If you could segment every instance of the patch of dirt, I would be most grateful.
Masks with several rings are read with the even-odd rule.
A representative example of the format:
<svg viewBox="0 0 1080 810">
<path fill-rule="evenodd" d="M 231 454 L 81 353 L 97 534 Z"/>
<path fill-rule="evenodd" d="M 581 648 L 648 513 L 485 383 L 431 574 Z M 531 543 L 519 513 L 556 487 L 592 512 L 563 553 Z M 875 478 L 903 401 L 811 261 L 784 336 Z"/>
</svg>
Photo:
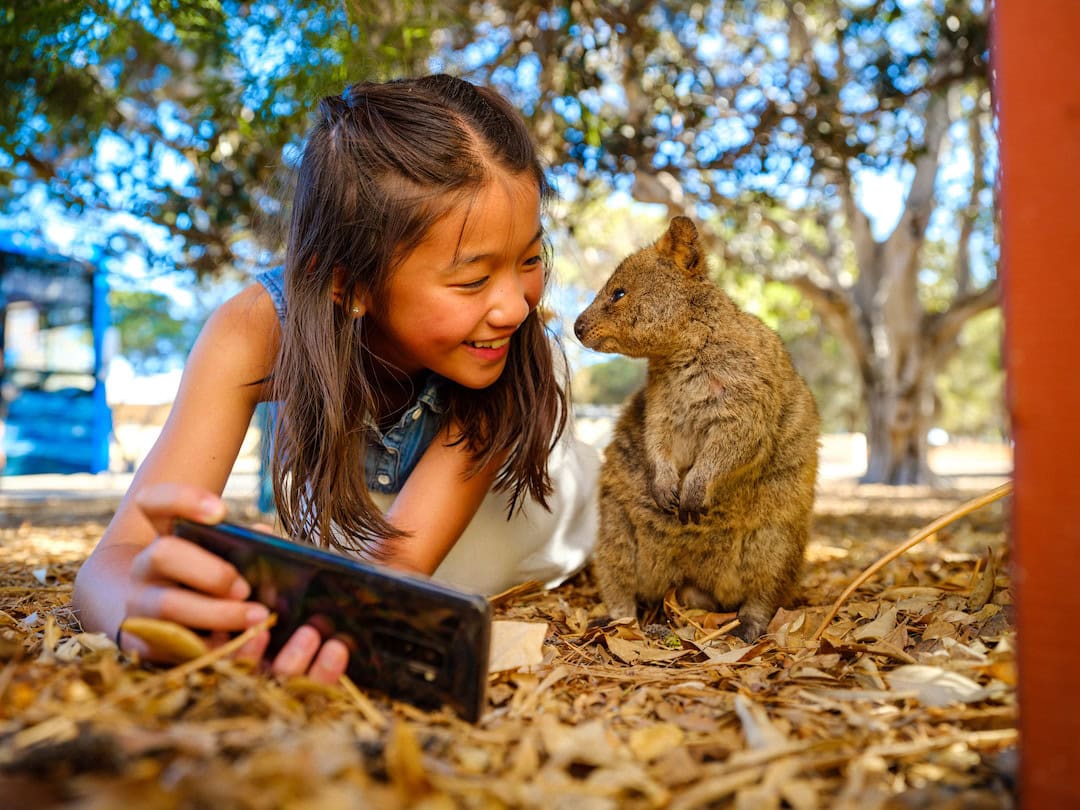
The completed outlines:
<svg viewBox="0 0 1080 810">
<path fill-rule="evenodd" d="M 6 510 L 0 532 L 0 806 L 106 808 L 524 807 L 529 808 L 803 808 L 1013 807 L 1016 766 L 1016 677 L 1005 502 L 994 503 L 944 529 L 888 565 L 847 600 L 819 638 L 814 637 L 829 607 L 863 569 L 975 492 L 835 486 L 822 491 L 800 597 L 775 616 L 768 635 L 750 646 L 729 634 L 731 616 L 682 608 L 671 597 L 638 624 L 595 625 L 604 612 L 588 572 L 552 592 L 521 588 L 496 603 L 496 619 L 545 624 L 538 664 L 491 675 L 487 713 L 473 726 L 444 711 L 428 713 L 380 697 L 296 679 L 280 681 L 228 660 L 215 660 L 180 675 L 128 661 L 105 637 L 81 633 L 69 604 L 73 576 L 109 520 L 107 508 Z"/>
</svg>

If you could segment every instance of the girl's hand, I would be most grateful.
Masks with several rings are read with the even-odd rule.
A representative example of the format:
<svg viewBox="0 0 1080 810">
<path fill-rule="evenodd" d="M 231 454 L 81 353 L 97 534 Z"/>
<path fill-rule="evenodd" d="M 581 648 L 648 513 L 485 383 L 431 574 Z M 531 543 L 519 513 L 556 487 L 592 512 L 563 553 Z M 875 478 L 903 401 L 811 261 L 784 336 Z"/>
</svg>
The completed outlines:
<svg viewBox="0 0 1080 810">
<path fill-rule="evenodd" d="M 225 506 L 217 496 L 199 488 L 175 484 L 159 484 L 146 487 L 137 494 L 136 503 L 153 525 L 158 536 L 134 556 L 130 572 L 126 614 L 165 619 L 196 630 L 210 631 L 210 644 L 220 644 L 232 633 L 240 632 L 264 620 L 269 612 L 265 605 L 247 600 L 251 592 L 250 586 L 230 563 L 195 544 L 171 534 L 172 522 L 179 517 L 213 524 L 224 517 Z M 297 630 L 272 662 L 271 671 L 285 675 L 307 674 L 314 679 L 328 683 L 336 682 L 345 670 L 349 652 L 342 642 L 332 639 L 323 643 L 316 628 L 306 625 Z M 253 639 L 238 652 L 238 657 L 260 661 L 269 641 L 269 633 L 265 632 Z M 160 656 L 142 640 L 128 634 L 119 634 L 122 647 L 150 660 Z"/>
</svg>

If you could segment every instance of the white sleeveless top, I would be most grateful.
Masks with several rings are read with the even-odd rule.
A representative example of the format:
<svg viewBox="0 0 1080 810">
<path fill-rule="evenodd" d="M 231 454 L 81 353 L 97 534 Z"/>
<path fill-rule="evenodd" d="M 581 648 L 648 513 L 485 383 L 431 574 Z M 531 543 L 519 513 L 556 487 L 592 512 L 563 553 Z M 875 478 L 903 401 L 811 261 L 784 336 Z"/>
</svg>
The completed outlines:
<svg viewBox="0 0 1080 810">
<path fill-rule="evenodd" d="M 550 513 L 531 499 L 508 521 L 506 517 L 506 494 L 490 492 L 482 502 L 475 516 L 433 575 L 434 579 L 464 590 L 491 595 L 530 580 L 536 580 L 548 587 L 555 587 L 580 570 L 587 562 L 595 542 L 597 527 L 597 480 L 599 469 L 599 454 L 595 449 L 574 437 L 568 429 L 548 460 L 553 491 L 548 500 Z M 371 491 L 372 500 L 385 512 L 392 503 L 395 495 Z"/>
</svg>

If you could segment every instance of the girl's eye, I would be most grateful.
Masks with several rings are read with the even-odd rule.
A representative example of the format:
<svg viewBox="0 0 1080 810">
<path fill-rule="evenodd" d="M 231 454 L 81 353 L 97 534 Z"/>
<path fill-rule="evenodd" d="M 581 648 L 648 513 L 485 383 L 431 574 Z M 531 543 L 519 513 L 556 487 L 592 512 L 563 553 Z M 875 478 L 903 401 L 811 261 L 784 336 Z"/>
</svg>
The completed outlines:
<svg viewBox="0 0 1080 810">
<path fill-rule="evenodd" d="M 542 257 L 539 255 L 528 258 L 524 263 L 526 265 L 532 267 L 538 266 L 542 264 Z"/>
<path fill-rule="evenodd" d="M 465 289 L 480 289 L 487 281 L 489 277 L 484 277 L 467 283 L 456 285 L 460 288 Z"/>
<path fill-rule="evenodd" d="M 616 288 L 612 293 L 610 297 L 610 301 L 615 302 L 619 300 L 624 297 L 626 293 L 624 289 L 620 288 Z"/>
</svg>

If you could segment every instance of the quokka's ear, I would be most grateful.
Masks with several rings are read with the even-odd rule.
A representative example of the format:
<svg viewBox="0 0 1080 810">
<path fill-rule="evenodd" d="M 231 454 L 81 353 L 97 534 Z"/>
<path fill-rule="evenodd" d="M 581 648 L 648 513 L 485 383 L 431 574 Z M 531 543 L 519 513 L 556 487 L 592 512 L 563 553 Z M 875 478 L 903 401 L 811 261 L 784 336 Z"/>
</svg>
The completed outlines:
<svg viewBox="0 0 1080 810">
<path fill-rule="evenodd" d="M 689 275 L 702 275 L 705 271 L 705 263 L 696 227 L 688 217 L 678 216 L 672 219 L 667 230 L 655 244 L 655 248 L 660 255 L 672 260 L 677 267 Z"/>
</svg>

